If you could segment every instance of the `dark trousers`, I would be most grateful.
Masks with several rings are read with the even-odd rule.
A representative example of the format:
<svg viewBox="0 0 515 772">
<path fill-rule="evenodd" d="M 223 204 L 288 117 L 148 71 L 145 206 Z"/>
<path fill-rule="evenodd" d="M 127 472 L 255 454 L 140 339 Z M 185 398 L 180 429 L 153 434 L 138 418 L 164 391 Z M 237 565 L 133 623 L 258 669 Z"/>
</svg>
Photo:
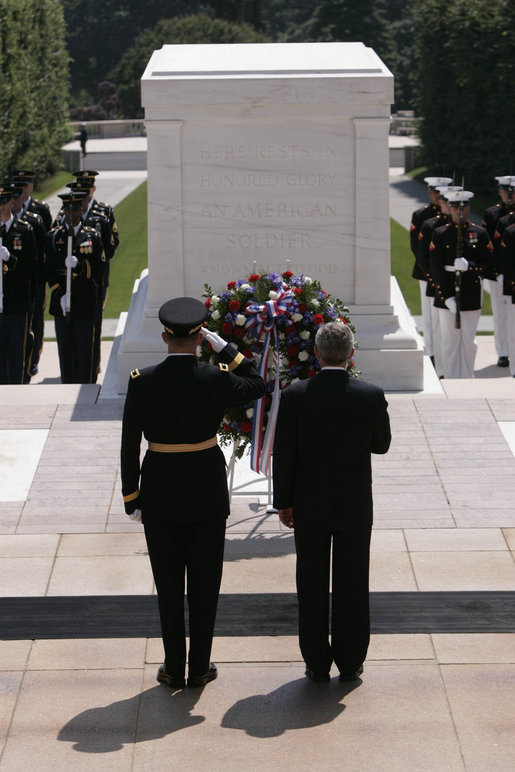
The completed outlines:
<svg viewBox="0 0 515 772">
<path fill-rule="evenodd" d="M 185 575 L 187 578 L 187 596 L 189 615 L 189 633 L 190 643 L 188 659 L 190 676 L 204 675 L 209 669 L 217 605 L 222 574 L 226 519 L 216 519 L 192 525 L 143 524 L 158 598 L 162 635 L 165 654 L 166 669 L 169 674 L 179 677 L 184 676 L 186 661 L 186 636 L 184 608 Z"/>
<path fill-rule="evenodd" d="M 94 318 L 81 319 L 67 318 L 54 316 L 62 383 L 95 383 L 97 376 L 93 368 L 94 324 Z"/>
<path fill-rule="evenodd" d="M 365 660 L 370 638 L 369 597 L 369 556 L 371 528 L 349 531 L 320 532 L 302 528 L 295 528 L 295 539 L 297 555 L 296 577 L 299 608 L 299 642 L 302 655 L 308 668 L 317 673 L 323 674 L 328 672 L 333 660 L 341 673 L 354 673 Z M 331 545 L 332 549 L 332 598 L 330 623 L 330 605 Z M 331 633 L 331 642 L 329 642 L 329 629 Z"/>
<path fill-rule="evenodd" d="M 93 356 L 93 366 L 94 372 L 98 374 L 100 372 L 101 364 L 101 350 L 102 330 L 102 326 L 104 309 L 107 297 L 107 286 L 99 291 L 100 295 L 98 303 L 95 312 L 95 330 Z"/>
<path fill-rule="evenodd" d="M 0 318 L 0 384 L 23 384 L 26 355 L 26 346 L 29 322 L 29 315 L 26 311 L 19 313 L 4 313 Z"/>
<path fill-rule="evenodd" d="M 38 282 L 36 288 L 34 304 L 34 309 L 31 327 L 34 338 L 31 362 L 31 367 L 38 367 L 40 356 L 44 342 L 44 313 L 46 302 L 46 284 L 43 282 Z"/>
</svg>

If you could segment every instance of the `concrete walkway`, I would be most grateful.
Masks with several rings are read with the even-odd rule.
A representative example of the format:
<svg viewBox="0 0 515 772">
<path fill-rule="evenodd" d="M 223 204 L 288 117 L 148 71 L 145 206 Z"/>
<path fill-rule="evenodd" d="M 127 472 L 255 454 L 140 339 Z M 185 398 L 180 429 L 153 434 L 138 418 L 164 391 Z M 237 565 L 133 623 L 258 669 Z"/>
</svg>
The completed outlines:
<svg viewBox="0 0 515 772">
<path fill-rule="evenodd" d="M 173 692 L 154 680 L 164 653 L 157 634 L 126 633 L 122 638 L 107 623 L 100 637 L 87 637 L 87 617 L 82 637 L 14 639 L 4 601 L 0 622 L 0 770 L 164 770 L 257 770 L 480 770 L 486 772 L 512 770 L 515 753 L 515 629 L 511 613 L 495 617 L 488 604 L 497 596 L 513 598 L 515 571 L 515 381 L 496 366 L 492 338 L 480 336 L 475 380 L 441 382 L 440 394 L 389 394 L 393 439 L 390 453 L 374 458 L 375 525 L 372 543 L 371 589 L 376 599 L 391 603 L 391 633 L 378 632 L 378 619 L 372 615 L 374 633 L 363 677 L 353 685 L 342 685 L 335 676 L 329 685 L 307 683 L 293 626 L 285 635 L 264 635 L 261 630 L 236 635 L 222 612 L 213 651 L 220 678 L 204 689 Z M 0 596 L 31 602 L 49 628 L 62 599 L 76 598 L 79 621 L 89 598 L 148 598 L 155 594 L 142 529 L 125 516 L 121 499 L 118 457 L 123 399 L 102 399 L 100 385 L 64 386 L 59 383 L 55 343 L 46 342 L 39 375 L 29 387 L 0 386 Z M 237 466 L 232 511 L 228 526 L 221 609 L 236 598 L 249 616 L 264 605 L 268 619 L 277 616 L 284 600 L 295 602 L 295 560 L 292 536 L 267 509 L 267 481 L 252 478 L 245 460 Z M 419 633 L 423 605 L 429 594 L 444 611 L 461 600 L 466 612 L 459 633 L 439 622 Z M 420 609 L 412 611 L 406 628 L 396 631 L 395 622 L 412 592 L 420 595 Z M 478 616 L 488 619 L 489 633 L 477 634 L 471 620 Z M 104 341 L 103 370 L 112 345 Z"/>
</svg>

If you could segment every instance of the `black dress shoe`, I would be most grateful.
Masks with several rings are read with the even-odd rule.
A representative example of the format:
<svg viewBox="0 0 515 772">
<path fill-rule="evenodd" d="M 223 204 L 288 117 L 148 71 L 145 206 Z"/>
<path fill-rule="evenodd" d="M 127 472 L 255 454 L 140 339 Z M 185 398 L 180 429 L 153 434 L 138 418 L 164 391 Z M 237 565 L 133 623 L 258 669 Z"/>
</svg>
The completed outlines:
<svg viewBox="0 0 515 772">
<path fill-rule="evenodd" d="M 360 666 L 356 672 L 352 673 L 340 673 L 339 680 L 343 682 L 352 682 L 358 679 L 364 671 L 363 666 Z"/>
<path fill-rule="evenodd" d="M 190 687 L 197 688 L 205 686 L 208 683 L 216 679 L 218 674 L 216 665 L 211 662 L 210 667 L 208 672 L 200 676 L 189 676 L 187 684 L 189 688 Z"/>
<path fill-rule="evenodd" d="M 509 358 L 506 356 L 501 356 L 498 358 L 497 365 L 499 367 L 508 367 L 509 365 Z"/>
<path fill-rule="evenodd" d="M 306 667 L 305 673 L 306 677 L 307 677 L 314 682 L 319 683 L 324 683 L 330 681 L 330 677 L 329 673 L 320 674 L 313 671 Z"/>
<path fill-rule="evenodd" d="M 29 370 L 30 376 L 35 376 L 38 372 L 38 365 L 33 365 L 30 370 L 30 372 Z"/>
<path fill-rule="evenodd" d="M 170 687 L 176 689 L 180 689 L 185 687 L 185 680 L 183 676 L 174 676 L 167 673 L 164 665 L 161 665 L 158 670 L 156 678 L 159 683 L 164 683 Z"/>
</svg>

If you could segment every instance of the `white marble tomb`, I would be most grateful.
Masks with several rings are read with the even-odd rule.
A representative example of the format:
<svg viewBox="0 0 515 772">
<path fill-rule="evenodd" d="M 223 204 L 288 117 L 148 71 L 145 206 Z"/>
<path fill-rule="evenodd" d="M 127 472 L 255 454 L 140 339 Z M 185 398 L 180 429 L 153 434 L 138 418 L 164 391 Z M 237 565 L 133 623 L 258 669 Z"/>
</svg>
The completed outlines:
<svg viewBox="0 0 515 772">
<path fill-rule="evenodd" d="M 153 54 L 142 78 L 142 94 L 148 142 L 148 268 L 136 285 L 118 355 L 119 392 L 125 392 L 129 370 L 158 362 L 165 355 L 157 315 L 160 305 L 173 296 L 188 295 L 201 298 L 206 283 L 221 291 L 230 279 L 246 278 L 256 264 L 258 272 L 290 269 L 321 281 L 323 288 L 348 304 L 360 344 L 356 359 L 366 378 L 388 389 L 420 389 L 423 378 L 422 346 L 401 295 L 390 274 L 388 135 L 394 78 L 374 51 L 360 43 L 280 44 L 167 45 Z"/>
</svg>

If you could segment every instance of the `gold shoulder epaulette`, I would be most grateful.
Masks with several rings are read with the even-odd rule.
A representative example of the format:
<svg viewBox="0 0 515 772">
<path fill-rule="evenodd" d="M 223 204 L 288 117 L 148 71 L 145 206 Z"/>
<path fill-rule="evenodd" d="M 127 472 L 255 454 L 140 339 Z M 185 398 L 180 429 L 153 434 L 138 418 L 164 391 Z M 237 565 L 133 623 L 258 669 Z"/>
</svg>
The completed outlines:
<svg viewBox="0 0 515 772">
<path fill-rule="evenodd" d="M 139 377 L 140 377 L 141 373 L 140 373 L 139 369 L 135 368 L 137 369 L 132 370 L 130 374 L 131 379 L 135 379 Z"/>
<path fill-rule="evenodd" d="M 229 366 L 225 363 L 219 363 L 219 367 L 220 371 L 225 372 L 229 372 Z"/>
</svg>

